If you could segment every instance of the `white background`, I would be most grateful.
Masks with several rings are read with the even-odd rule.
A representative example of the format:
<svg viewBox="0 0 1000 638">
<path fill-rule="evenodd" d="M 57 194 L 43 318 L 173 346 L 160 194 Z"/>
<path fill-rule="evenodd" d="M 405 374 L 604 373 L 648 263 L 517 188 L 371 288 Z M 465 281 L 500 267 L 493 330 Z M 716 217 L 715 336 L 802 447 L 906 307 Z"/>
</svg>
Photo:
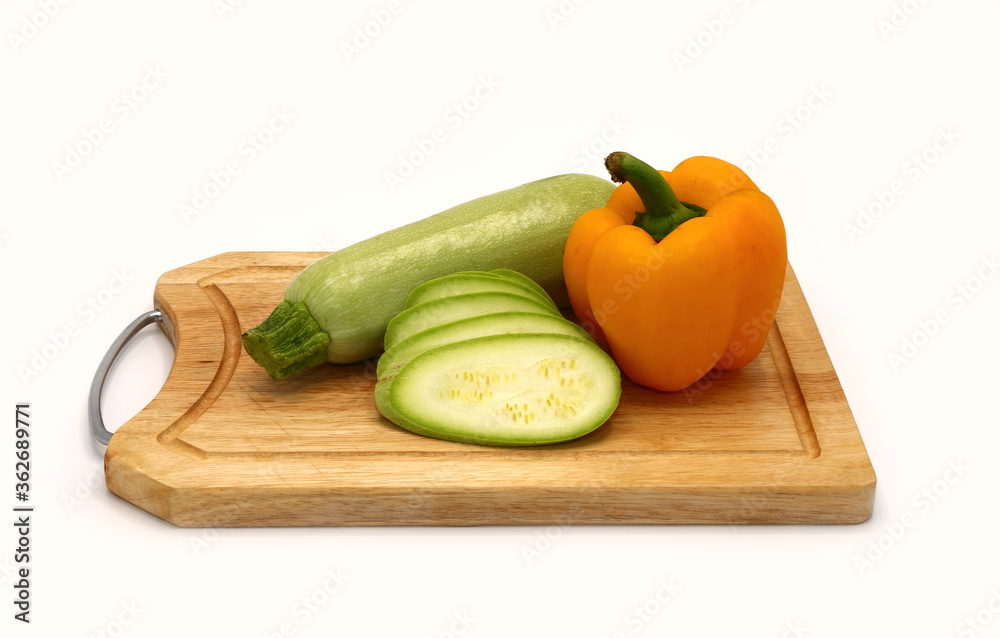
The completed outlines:
<svg viewBox="0 0 1000 638">
<path fill-rule="evenodd" d="M 1000 279 L 985 264 L 1000 257 L 997 187 L 1000 97 L 1000 5 L 991 2 L 607 2 L 441 2 L 290 3 L 136 2 L 51 3 L 0 1 L 0 244 L 3 411 L 30 400 L 33 420 L 33 624 L 16 623 L 10 602 L 0 605 L 4 635 L 274 636 L 286 622 L 296 636 L 659 636 L 1000 636 L 1000 556 L 997 518 Z M 100 454 L 86 432 L 85 399 L 92 373 L 108 345 L 130 320 L 151 307 L 154 282 L 165 271 L 229 250 L 333 250 L 474 197 L 560 172 L 603 174 L 600 156 L 621 148 L 665 169 L 694 154 L 711 154 L 744 166 L 780 207 L 788 232 L 789 253 L 879 476 L 874 517 L 856 526 L 738 527 L 409 528 L 190 530 L 172 527 L 106 492 Z M 104 397 L 109 428 L 125 422 L 154 396 L 169 371 L 172 352 L 164 337 L 150 328 L 129 348 Z M 6 417 L 0 444 L 0 503 L 13 504 L 13 418 Z M 0 601 L 12 601 L 14 528 L 0 523 Z M 181 212 L 231 159 L 241 172 L 193 217 Z M 446 134 L 405 180 L 391 188 L 386 178 L 437 127 Z M 275 108 L 292 118 L 252 160 L 240 147 L 270 123 Z M 299 601 L 315 595 L 337 570 L 347 582 L 306 617 Z M 61 347 L 43 366 L 32 358 L 51 342 Z M 111 126 L 90 149 L 85 142 L 105 118 Z M 453 105 L 468 99 L 476 108 L 456 121 Z M 89 298 L 101 299 L 100 312 L 83 310 Z"/>
</svg>

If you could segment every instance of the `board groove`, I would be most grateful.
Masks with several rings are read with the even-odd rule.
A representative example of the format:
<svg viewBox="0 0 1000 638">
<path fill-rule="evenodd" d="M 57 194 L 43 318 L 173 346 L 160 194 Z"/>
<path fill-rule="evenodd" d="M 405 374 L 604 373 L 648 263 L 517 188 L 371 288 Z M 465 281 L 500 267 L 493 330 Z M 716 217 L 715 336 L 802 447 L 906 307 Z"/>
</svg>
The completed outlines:
<svg viewBox="0 0 1000 638">
<path fill-rule="evenodd" d="M 821 450 L 808 408 L 803 397 L 801 389 L 778 325 L 774 324 L 768 336 L 768 346 L 778 374 L 793 419 L 802 445 L 803 453 L 809 458 L 817 458 L 821 454 Z"/>
<path fill-rule="evenodd" d="M 233 307 L 224 293 L 215 285 L 214 281 L 232 275 L 253 272 L 260 269 L 238 268 L 222 272 L 217 276 L 211 276 L 200 279 L 197 284 L 211 300 L 223 325 L 224 349 L 216 374 L 203 394 L 190 409 L 179 419 L 171 424 L 157 436 L 158 442 L 166 444 L 172 442 L 212 406 L 229 384 L 236 369 L 241 347 L 239 320 Z"/>
</svg>

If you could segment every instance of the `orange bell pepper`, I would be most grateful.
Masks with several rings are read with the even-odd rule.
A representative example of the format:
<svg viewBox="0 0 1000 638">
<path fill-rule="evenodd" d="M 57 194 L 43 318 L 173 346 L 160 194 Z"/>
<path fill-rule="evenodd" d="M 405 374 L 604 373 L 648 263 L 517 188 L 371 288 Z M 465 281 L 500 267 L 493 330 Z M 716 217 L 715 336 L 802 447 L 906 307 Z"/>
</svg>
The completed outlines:
<svg viewBox="0 0 1000 638">
<path fill-rule="evenodd" d="M 572 305 L 584 328 L 608 344 L 621 370 L 637 383 L 660 390 L 675 391 L 690 386 L 715 367 L 731 371 L 752 362 L 762 350 L 780 301 L 787 259 L 786 238 L 782 219 L 774 203 L 736 166 L 712 157 L 691 157 L 669 172 L 656 170 L 626 153 L 612 153 L 605 161 L 613 180 L 621 183 L 604 208 L 591 210 L 578 218 L 569 236 L 564 255 L 564 274 Z"/>
</svg>

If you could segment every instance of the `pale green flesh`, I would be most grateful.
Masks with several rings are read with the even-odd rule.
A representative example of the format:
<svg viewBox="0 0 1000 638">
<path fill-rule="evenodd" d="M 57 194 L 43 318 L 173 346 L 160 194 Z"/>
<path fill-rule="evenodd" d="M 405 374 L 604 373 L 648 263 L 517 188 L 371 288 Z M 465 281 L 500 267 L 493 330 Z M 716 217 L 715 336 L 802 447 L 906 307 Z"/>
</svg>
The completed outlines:
<svg viewBox="0 0 1000 638">
<path fill-rule="evenodd" d="M 429 281 L 416 287 L 409 296 L 405 304 L 405 309 L 437 299 L 464 294 L 479 292 L 505 292 L 529 298 L 551 306 L 555 310 L 555 305 L 547 294 L 541 296 L 534 290 L 512 280 L 504 277 L 482 273 L 457 273 Z"/>
<path fill-rule="evenodd" d="M 396 374 L 401 367 L 420 354 L 433 348 L 473 338 L 503 334 L 536 333 L 562 334 L 590 339 L 585 330 L 566 319 L 545 314 L 521 312 L 503 312 L 477 316 L 448 323 L 430 328 L 401 341 L 387 351 L 378 360 L 377 375 L 379 379 L 388 374 Z"/>
<path fill-rule="evenodd" d="M 459 271 L 487 271 L 499 268 L 514 269 L 535 281 L 550 294 L 558 306 L 565 306 L 568 300 L 562 273 L 562 256 L 569 232 L 577 218 L 588 210 L 606 205 L 615 184 L 592 175 L 572 174 L 540 180 L 473 200 L 413 223 L 389 231 L 327 255 L 301 272 L 289 285 L 284 296 L 290 303 L 304 302 L 316 323 L 332 337 L 327 347 L 328 361 L 344 363 L 359 361 L 379 353 L 388 321 L 401 312 L 410 291 L 423 282 Z"/>
<path fill-rule="evenodd" d="M 385 332 L 384 346 L 387 351 L 405 339 L 425 330 L 447 323 L 476 316 L 500 312 L 533 312 L 562 317 L 559 311 L 539 301 L 525 297 L 501 292 L 484 292 L 460 295 L 438 299 L 412 307 L 402 312 L 390 321 Z"/>
<path fill-rule="evenodd" d="M 422 353 L 402 368 L 396 376 L 380 380 L 376 387 L 376 402 L 382 414 L 399 426 L 419 434 L 462 442 L 503 446 L 538 445 L 571 440 L 594 430 L 609 418 L 617 406 L 621 392 L 620 373 L 611 358 L 592 342 L 574 336 L 547 334 L 516 334 L 481 337 L 438 347 Z"/>
</svg>

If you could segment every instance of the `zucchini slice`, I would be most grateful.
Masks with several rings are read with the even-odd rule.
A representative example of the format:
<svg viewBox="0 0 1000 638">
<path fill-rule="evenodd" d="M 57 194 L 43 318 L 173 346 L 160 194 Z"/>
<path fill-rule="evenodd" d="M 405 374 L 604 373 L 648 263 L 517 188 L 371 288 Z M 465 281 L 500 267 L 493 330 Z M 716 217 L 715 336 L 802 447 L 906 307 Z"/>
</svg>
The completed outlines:
<svg viewBox="0 0 1000 638">
<path fill-rule="evenodd" d="M 379 379 L 388 374 L 392 374 L 415 357 L 430 349 L 456 342 L 479 337 L 504 334 L 535 333 L 563 334 L 591 339 L 586 331 L 572 322 L 563 318 L 550 315 L 530 312 L 500 312 L 472 317 L 440 325 L 420 332 L 397 343 L 378 359 L 377 375 Z"/>
<path fill-rule="evenodd" d="M 471 317 L 499 312 L 517 311 L 522 312 L 532 312 L 562 317 L 558 310 L 536 299 L 504 292 L 480 292 L 447 297 L 419 304 L 401 312 L 388 323 L 384 340 L 384 346 L 387 351 L 401 341 L 417 333 L 439 325 Z"/>
<path fill-rule="evenodd" d="M 480 292 L 504 292 L 526 297 L 550 305 L 554 310 L 556 306 L 549 296 L 541 289 L 541 294 L 533 288 L 509 278 L 485 273 L 465 272 L 446 276 L 431 280 L 415 287 L 407 299 L 404 309 L 410 308 L 419 304 L 447 297 Z"/>
<path fill-rule="evenodd" d="M 536 282 L 525 274 L 514 270 L 503 268 L 498 268 L 487 272 L 490 274 L 503 277 L 520 284 L 534 291 L 556 305 L 552 299 L 544 289 Z"/>
<path fill-rule="evenodd" d="M 617 367 L 608 355 L 591 341 L 570 335 L 529 333 L 479 337 L 433 348 L 415 357 L 395 374 L 380 379 L 376 386 L 376 402 L 383 415 L 404 429 L 423 435 L 460 442 L 501 446 L 541 445 L 571 440 L 593 431 L 606 421 L 616 409 L 621 393 L 621 378 Z"/>
</svg>

